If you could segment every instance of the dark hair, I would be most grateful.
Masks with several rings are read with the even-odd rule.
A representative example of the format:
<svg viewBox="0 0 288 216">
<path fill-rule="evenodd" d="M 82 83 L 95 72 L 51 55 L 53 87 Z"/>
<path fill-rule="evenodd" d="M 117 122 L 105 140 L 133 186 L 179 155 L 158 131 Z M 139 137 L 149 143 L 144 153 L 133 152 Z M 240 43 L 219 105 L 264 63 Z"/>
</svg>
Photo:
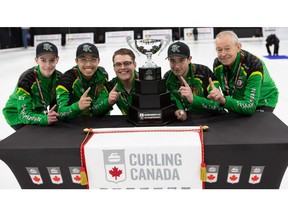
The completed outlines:
<svg viewBox="0 0 288 216">
<path fill-rule="evenodd" d="M 135 62 L 135 55 L 132 50 L 126 48 L 122 48 L 114 52 L 112 59 L 113 64 L 114 63 L 114 59 L 116 55 L 129 55 L 131 57 L 133 62 Z"/>
</svg>

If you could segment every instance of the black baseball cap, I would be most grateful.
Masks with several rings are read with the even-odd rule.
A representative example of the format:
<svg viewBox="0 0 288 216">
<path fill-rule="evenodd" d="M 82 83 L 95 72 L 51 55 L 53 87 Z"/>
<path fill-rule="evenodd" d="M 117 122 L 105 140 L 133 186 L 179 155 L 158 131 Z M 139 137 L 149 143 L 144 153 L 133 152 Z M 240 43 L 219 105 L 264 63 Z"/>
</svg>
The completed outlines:
<svg viewBox="0 0 288 216">
<path fill-rule="evenodd" d="M 174 56 L 185 57 L 185 58 L 190 56 L 190 51 L 189 46 L 182 42 L 177 41 L 179 42 L 176 42 L 172 44 L 168 47 L 167 57 L 166 59 L 172 56 Z"/>
<path fill-rule="evenodd" d="M 89 43 L 86 43 L 79 45 L 76 52 L 76 58 L 77 58 L 82 55 L 85 54 L 94 54 L 98 59 L 99 57 L 99 52 L 97 48 L 94 44 Z"/>
<path fill-rule="evenodd" d="M 57 48 L 53 43 L 49 42 L 43 42 L 39 44 L 38 44 L 36 48 L 36 57 L 38 57 L 44 54 L 50 53 L 55 54 L 56 57 L 58 57 L 58 50 Z"/>
</svg>

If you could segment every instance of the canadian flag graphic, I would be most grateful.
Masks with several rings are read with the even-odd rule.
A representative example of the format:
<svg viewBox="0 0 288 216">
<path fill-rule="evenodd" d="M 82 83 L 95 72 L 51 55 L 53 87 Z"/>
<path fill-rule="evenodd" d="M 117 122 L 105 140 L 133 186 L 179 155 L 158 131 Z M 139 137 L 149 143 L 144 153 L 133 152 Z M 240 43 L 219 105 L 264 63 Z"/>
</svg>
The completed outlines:
<svg viewBox="0 0 288 216">
<path fill-rule="evenodd" d="M 76 184 L 80 184 L 81 182 L 80 171 L 80 167 L 69 167 L 70 174 L 71 176 L 72 182 Z"/>
<path fill-rule="evenodd" d="M 28 173 L 29 174 L 31 179 L 33 183 L 38 185 L 43 184 L 43 181 L 39 171 L 38 167 L 26 167 L 26 169 Z"/>
<path fill-rule="evenodd" d="M 239 182 L 242 168 L 242 166 L 232 166 L 234 165 L 230 166 L 229 165 L 227 180 L 228 183 L 234 184 Z"/>
<path fill-rule="evenodd" d="M 208 183 L 213 183 L 217 182 L 219 169 L 219 165 L 206 165 L 207 174 L 206 181 Z"/>
<path fill-rule="evenodd" d="M 54 184 L 62 184 L 63 182 L 62 176 L 60 170 L 60 168 L 58 167 L 47 167 L 49 175 L 50 175 L 51 182 Z"/>
<path fill-rule="evenodd" d="M 252 166 L 251 169 L 250 173 L 249 182 L 251 184 L 256 184 L 260 183 L 263 172 L 265 166 Z"/>
</svg>

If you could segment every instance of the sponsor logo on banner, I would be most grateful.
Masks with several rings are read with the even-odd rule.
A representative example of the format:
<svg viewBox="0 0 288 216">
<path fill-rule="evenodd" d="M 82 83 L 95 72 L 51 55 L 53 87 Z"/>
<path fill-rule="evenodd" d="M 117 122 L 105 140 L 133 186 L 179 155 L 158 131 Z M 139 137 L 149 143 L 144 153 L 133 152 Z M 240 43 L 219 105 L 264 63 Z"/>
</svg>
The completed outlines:
<svg viewBox="0 0 288 216">
<path fill-rule="evenodd" d="M 251 169 L 250 173 L 249 182 L 251 184 L 256 184 L 260 183 L 263 172 L 265 166 L 252 166 Z"/>
<path fill-rule="evenodd" d="M 233 166 L 229 166 L 228 173 L 227 182 L 233 184 L 237 183 L 239 182 L 242 168 L 242 166 L 235 166 L 231 165 Z"/>
<path fill-rule="evenodd" d="M 219 170 L 219 165 L 206 165 L 207 174 L 206 181 L 206 182 L 210 183 L 214 183 L 217 182 Z"/>
<path fill-rule="evenodd" d="M 125 150 L 121 149 L 123 150 L 103 150 L 104 166 L 105 171 L 106 179 L 108 182 L 112 182 L 116 183 L 121 182 L 126 180 L 126 175 L 125 156 Z"/>
<path fill-rule="evenodd" d="M 69 167 L 70 174 L 71 176 L 72 182 L 76 184 L 80 184 L 81 182 L 80 171 L 80 167 Z"/>
<path fill-rule="evenodd" d="M 50 175 L 51 182 L 54 184 L 62 184 L 63 182 L 62 176 L 60 170 L 60 168 L 58 167 L 47 167 L 49 175 Z"/>
<path fill-rule="evenodd" d="M 31 179 L 33 183 L 38 185 L 43 184 L 43 181 L 38 168 L 36 167 L 26 167 L 26 169 L 28 173 L 29 174 Z"/>
</svg>

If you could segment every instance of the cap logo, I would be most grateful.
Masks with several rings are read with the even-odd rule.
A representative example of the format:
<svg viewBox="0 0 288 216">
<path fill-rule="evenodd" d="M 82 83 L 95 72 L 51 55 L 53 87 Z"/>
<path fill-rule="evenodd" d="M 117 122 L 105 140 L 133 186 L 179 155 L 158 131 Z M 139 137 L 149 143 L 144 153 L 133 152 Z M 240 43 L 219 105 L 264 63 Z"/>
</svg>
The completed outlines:
<svg viewBox="0 0 288 216">
<path fill-rule="evenodd" d="M 43 45 L 43 49 L 47 51 L 52 51 L 52 52 L 54 51 L 50 48 L 53 46 L 47 43 L 46 43 L 44 44 Z"/>
<path fill-rule="evenodd" d="M 92 52 L 91 47 L 91 46 L 86 44 L 84 45 L 83 46 L 83 51 L 88 52 Z"/>
<path fill-rule="evenodd" d="M 181 47 L 177 45 L 172 45 L 171 50 L 173 52 L 180 52 L 179 48 Z"/>
</svg>

